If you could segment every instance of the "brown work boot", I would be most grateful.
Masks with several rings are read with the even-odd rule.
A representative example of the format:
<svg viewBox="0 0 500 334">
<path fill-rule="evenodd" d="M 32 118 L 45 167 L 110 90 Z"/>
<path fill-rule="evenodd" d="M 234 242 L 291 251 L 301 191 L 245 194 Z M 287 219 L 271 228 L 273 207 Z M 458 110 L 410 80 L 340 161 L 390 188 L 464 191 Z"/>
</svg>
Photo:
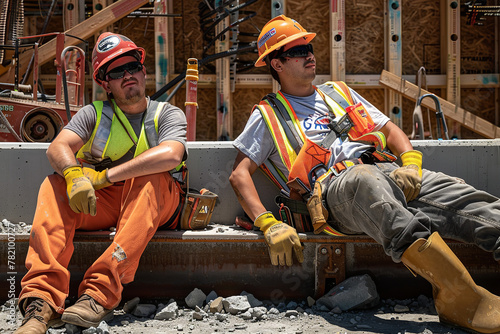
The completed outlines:
<svg viewBox="0 0 500 334">
<path fill-rule="evenodd" d="M 21 325 L 13 334 L 45 334 L 49 327 L 58 327 L 63 325 L 60 314 L 54 311 L 52 307 L 48 303 L 41 299 L 37 298 L 33 299 L 31 298 L 22 299 L 22 305 L 20 305 L 24 311 L 25 315 Z M 28 302 L 30 302 L 27 307 Z"/>
<path fill-rule="evenodd" d="M 92 327 L 97 327 L 101 321 L 108 321 L 113 319 L 113 309 L 106 309 L 102 306 L 94 299 L 88 295 L 83 294 L 74 305 L 65 310 L 62 316 L 62 320 L 63 322 L 87 328 Z"/>
<path fill-rule="evenodd" d="M 402 262 L 415 273 L 420 275 L 432 284 L 435 306 L 441 322 L 461 327 L 468 331 L 476 333 L 500 333 L 500 298 L 475 283 L 465 267 L 437 233 L 436 231 L 427 239 L 418 239 L 403 253 Z"/>
</svg>

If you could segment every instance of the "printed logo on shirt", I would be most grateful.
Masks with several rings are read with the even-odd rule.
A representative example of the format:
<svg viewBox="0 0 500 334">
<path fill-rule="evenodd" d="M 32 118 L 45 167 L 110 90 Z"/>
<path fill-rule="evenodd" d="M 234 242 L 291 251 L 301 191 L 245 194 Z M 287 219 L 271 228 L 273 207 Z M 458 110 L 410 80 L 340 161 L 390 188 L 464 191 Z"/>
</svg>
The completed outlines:
<svg viewBox="0 0 500 334">
<path fill-rule="evenodd" d="M 303 124 L 302 125 L 305 130 L 317 130 L 319 131 L 324 130 L 328 130 L 329 119 L 324 115 L 317 115 L 313 114 L 303 120 Z"/>
</svg>

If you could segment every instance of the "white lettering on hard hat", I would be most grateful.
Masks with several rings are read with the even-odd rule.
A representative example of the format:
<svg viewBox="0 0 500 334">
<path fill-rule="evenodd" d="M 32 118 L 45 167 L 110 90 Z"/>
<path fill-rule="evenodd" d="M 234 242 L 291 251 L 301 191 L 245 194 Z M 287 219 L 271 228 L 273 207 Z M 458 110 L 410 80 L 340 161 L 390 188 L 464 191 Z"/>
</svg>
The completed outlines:
<svg viewBox="0 0 500 334">
<path fill-rule="evenodd" d="M 258 42 L 258 46 L 259 48 L 266 43 L 266 41 L 274 35 L 276 34 L 276 30 L 277 29 L 273 28 L 267 32 L 266 33 Z"/>
<path fill-rule="evenodd" d="M 120 39 L 116 36 L 109 36 L 100 41 L 97 48 L 98 53 L 99 52 L 105 52 L 110 50 L 117 46 L 120 42 Z"/>
</svg>

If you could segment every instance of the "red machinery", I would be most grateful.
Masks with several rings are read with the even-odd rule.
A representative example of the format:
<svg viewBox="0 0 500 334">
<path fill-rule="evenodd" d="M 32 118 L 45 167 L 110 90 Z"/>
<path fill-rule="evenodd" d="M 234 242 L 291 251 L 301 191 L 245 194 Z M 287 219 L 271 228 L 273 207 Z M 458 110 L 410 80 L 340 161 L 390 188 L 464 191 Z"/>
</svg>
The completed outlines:
<svg viewBox="0 0 500 334">
<path fill-rule="evenodd" d="M 84 103 L 85 59 L 85 53 L 80 47 L 70 46 L 64 48 L 65 33 L 52 33 L 42 35 L 30 36 L 19 38 L 16 42 L 14 60 L 16 64 L 15 83 L 0 83 L 2 89 L 9 88 L 0 92 L 0 141 L 9 142 L 51 142 L 63 127 Z M 57 69 L 56 86 L 56 96 L 45 96 L 46 102 L 39 101 L 38 84 L 38 42 L 28 46 L 34 48 L 33 65 L 33 85 L 18 85 L 18 77 L 19 39 L 23 39 L 45 37 L 43 36 L 56 35 L 56 52 L 55 65 Z M 0 46 L 6 48 L 15 48 L 11 46 Z M 71 62 L 72 68 L 67 67 Z M 65 98 L 63 99 L 63 89 Z"/>
</svg>

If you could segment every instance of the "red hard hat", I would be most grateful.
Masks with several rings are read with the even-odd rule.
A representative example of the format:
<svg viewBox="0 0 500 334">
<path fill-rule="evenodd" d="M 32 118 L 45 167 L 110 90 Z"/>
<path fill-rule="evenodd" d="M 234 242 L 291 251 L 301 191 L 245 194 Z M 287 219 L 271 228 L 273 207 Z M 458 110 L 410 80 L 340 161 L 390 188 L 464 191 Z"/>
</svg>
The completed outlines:
<svg viewBox="0 0 500 334">
<path fill-rule="evenodd" d="M 309 33 L 296 21 L 283 15 L 280 15 L 269 21 L 263 28 L 258 38 L 258 47 L 259 57 L 255 64 L 256 67 L 265 66 L 265 57 L 274 51 L 279 49 L 283 46 L 287 44 L 302 38 L 305 44 L 309 43 L 316 35 L 315 33 Z"/>
<path fill-rule="evenodd" d="M 146 52 L 143 48 L 137 47 L 135 43 L 125 36 L 109 32 L 106 32 L 101 34 L 98 38 L 92 53 L 93 77 L 96 82 L 101 85 L 104 78 L 105 71 L 110 62 L 111 61 L 128 53 L 128 54 L 133 56 L 143 64 L 145 59 Z"/>
</svg>

